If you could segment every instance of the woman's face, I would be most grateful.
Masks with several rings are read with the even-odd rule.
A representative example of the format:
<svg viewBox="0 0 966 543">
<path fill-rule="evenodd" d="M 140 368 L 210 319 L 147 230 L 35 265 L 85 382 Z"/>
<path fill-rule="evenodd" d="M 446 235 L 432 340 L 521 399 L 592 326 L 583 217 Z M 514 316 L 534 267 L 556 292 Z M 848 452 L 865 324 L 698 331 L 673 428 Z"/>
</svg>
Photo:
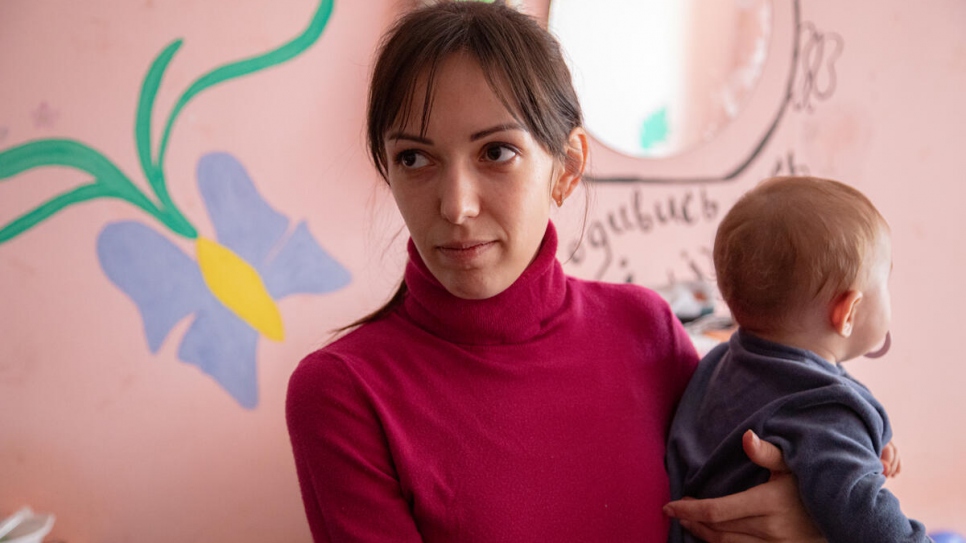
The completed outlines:
<svg viewBox="0 0 966 543">
<path fill-rule="evenodd" d="M 425 134 L 419 135 L 425 83 L 418 84 L 407 125 L 394 127 L 386 136 L 386 149 L 389 165 L 387 178 L 393 195 L 420 255 L 430 271 L 451 294 L 466 299 L 489 298 L 505 290 L 519 277 L 535 256 L 548 224 L 553 189 L 563 170 L 553 158 L 510 113 L 491 89 L 478 63 L 470 57 L 456 54 L 443 61 L 436 76 L 432 108 Z"/>
</svg>

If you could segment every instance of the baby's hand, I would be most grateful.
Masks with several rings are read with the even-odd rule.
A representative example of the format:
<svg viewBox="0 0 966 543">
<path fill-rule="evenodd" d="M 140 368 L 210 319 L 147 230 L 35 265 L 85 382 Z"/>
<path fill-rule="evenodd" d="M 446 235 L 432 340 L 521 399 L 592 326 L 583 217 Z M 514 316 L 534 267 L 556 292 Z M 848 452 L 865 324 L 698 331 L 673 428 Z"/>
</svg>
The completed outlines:
<svg viewBox="0 0 966 543">
<path fill-rule="evenodd" d="M 883 449 L 881 460 L 883 467 L 883 473 L 887 478 L 897 476 L 901 470 L 901 462 L 897 448 L 891 440 Z"/>
</svg>

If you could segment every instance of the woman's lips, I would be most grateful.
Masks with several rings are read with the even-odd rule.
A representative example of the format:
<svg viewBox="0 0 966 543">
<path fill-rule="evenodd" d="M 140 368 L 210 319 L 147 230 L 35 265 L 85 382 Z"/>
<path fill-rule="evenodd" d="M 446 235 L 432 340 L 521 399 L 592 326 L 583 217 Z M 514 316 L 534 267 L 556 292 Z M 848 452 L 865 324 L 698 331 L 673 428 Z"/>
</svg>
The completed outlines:
<svg viewBox="0 0 966 543">
<path fill-rule="evenodd" d="M 458 264 L 465 265 L 470 263 L 490 249 L 496 243 L 493 241 L 467 241 L 465 242 L 454 242 L 438 245 L 437 249 L 445 258 Z"/>
</svg>

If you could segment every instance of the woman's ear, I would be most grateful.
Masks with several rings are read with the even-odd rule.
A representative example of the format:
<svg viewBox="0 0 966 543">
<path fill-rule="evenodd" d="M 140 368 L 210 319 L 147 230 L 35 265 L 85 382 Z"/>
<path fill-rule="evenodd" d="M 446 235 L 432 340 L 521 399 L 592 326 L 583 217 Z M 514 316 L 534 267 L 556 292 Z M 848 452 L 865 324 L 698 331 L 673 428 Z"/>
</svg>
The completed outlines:
<svg viewBox="0 0 966 543">
<path fill-rule="evenodd" d="M 568 138 L 566 149 L 566 155 L 562 171 L 555 181 L 551 196 L 558 206 L 562 205 L 563 201 L 573 192 L 581 178 L 586 167 L 589 155 L 589 145 L 586 131 L 580 127 L 573 129 Z"/>
<path fill-rule="evenodd" d="M 844 338 L 848 338 L 852 333 L 857 312 L 863 297 L 862 292 L 855 290 L 849 290 L 838 297 L 832 305 L 830 312 L 830 318 L 831 324 L 835 332 Z"/>
</svg>

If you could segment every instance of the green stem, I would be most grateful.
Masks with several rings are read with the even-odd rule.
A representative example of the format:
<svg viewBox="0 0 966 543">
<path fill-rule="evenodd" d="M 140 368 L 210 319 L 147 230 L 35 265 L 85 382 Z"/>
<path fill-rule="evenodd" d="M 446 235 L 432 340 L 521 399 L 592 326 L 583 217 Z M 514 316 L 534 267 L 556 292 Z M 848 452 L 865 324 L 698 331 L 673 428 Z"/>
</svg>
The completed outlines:
<svg viewBox="0 0 966 543">
<path fill-rule="evenodd" d="M 59 195 L 16 219 L 0 229 L 0 243 L 4 243 L 31 228 L 57 212 L 73 204 L 102 197 L 120 197 L 109 193 L 103 185 L 96 182 L 78 187 L 66 193 Z M 157 218 L 157 209 L 145 209 Z"/>
<path fill-rule="evenodd" d="M 202 91 L 217 84 L 280 64 L 297 56 L 317 41 L 325 28 L 333 10 L 334 0 L 321 0 L 317 10 L 305 31 L 293 39 L 276 49 L 260 55 L 219 67 L 200 77 L 181 95 L 168 119 L 164 130 L 156 163 L 158 167 L 163 169 L 163 163 L 171 131 L 175 121 L 187 103 Z M 163 196 L 161 202 L 166 202 Z"/>
<path fill-rule="evenodd" d="M 135 138 L 139 160 L 142 168 L 154 193 L 160 197 L 162 193 L 167 194 L 162 170 L 153 162 L 151 138 L 153 109 L 163 75 L 176 52 L 182 44 L 182 40 L 178 39 L 168 45 L 157 57 L 153 62 L 143 82 L 138 103 L 135 125 Z"/>
</svg>

